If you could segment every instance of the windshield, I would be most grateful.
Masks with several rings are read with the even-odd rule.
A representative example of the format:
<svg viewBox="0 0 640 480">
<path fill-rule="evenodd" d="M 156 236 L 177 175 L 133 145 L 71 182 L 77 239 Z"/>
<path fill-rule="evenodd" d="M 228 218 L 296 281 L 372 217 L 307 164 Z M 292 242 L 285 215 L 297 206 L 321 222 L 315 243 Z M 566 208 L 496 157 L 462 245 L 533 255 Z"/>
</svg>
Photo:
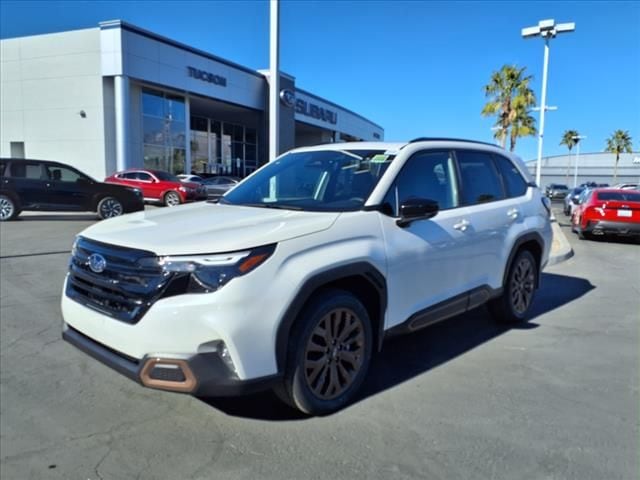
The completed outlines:
<svg viewBox="0 0 640 480">
<path fill-rule="evenodd" d="M 220 203 L 255 206 L 259 207 L 317 211 L 350 211 L 360 209 L 395 156 L 386 154 L 383 150 L 326 150 L 324 151 L 294 152 L 281 157 L 260 170 L 224 196 Z"/>
<path fill-rule="evenodd" d="M 161 171 L 153 171 L 154 174 L 159 180 L 163 181 L 180 182 L 179 178 L 174 175 L 167 172 Z"/>
</svg>

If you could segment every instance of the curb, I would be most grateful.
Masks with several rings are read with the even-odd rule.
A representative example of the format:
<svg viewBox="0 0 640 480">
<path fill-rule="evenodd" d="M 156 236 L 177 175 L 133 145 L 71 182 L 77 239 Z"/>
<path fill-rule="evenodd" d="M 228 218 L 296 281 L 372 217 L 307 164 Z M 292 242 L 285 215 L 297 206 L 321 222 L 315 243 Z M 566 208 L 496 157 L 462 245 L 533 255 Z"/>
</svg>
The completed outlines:
<svg viewBox="0 0 640 480">
<path fill-rule="evenodd" d="M 553 241 L 551 251 L 547 265 L 548 266 L 554 265 L 565 261 L 574 256 L 574 252 L 564 233 L 554 218 L 551 223 L 553 235 Z"/>
</svg>

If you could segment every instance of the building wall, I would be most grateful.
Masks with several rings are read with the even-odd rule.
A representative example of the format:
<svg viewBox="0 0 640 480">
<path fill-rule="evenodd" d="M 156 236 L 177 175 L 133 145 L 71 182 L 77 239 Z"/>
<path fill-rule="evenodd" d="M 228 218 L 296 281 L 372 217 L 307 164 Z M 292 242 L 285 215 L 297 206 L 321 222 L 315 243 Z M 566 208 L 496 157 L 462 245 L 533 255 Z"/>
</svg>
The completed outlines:
<svg viewBox="0 0 640 480">
<path fill-rule="evenodd" d="M 611 153 L 596 152 L 594 153 L 581 153 L 578 159 L 578 175 L 576 184 L 591 182 L 612 184 L 617 183 L 635 183 L 640 182 L 640 152 L 628 153 L 621 154 L 618 163 L 616 181 L 613 177 L 615 160 L 615 155 Z M 563 155 L 543 158 L 541 164 L 541 182 L 543 186 L 549 183 L 562 183 L 573 187 L 576 162 L 576 152 L 570 155 Z M 535 176 L 536 160 L 531 160 L 526 162 L 530 172 Z"/>
<path fill-rule="evenodd" d="M 55 160 L 74 165 L 94 177 L 103 179 L 105 172 L 105 106 L 103 100 L 103 85 L 100 60 L 100 30 L 91 29 L 4 40 L 0 41 L 1 72 L 0 91 L 0 155 L 11 156 L 10 142 L 24 142 L 25 157 Z M 85 112 L 85 119 L 80 114 L 81 110 Z"/>
</svg>

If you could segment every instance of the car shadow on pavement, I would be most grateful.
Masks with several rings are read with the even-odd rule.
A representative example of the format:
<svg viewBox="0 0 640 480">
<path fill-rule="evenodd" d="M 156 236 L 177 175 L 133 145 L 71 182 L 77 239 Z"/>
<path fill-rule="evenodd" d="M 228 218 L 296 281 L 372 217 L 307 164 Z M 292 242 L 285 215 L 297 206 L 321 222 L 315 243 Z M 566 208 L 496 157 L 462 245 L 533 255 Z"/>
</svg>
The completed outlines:
<svg viewBox="0 0 640 480">
<path fill-rule="evenodd" d="M 515 326 L 506 326 L 495 322 L 485 307 L 478 308 L 421 330 L 412 334 L 395 337 L 386 341 L 381 352 L 374 356 L 367 379 L 356 403 L 410 380 L 471 350 L 485 343 L 512 329 L 534 329 L 541 326 L 534 319 L 580 298 L 595 288 L 587 279 L 543 272 L 541 280 L 541 287 L 536 294 L 529 321 Z M 270 391 L 243 397 L 225 398 L 201 398 L 205 403 L 232 416 L 272 421 L 303 420 L 309 417 L 284 404 Z"/>
</svg>

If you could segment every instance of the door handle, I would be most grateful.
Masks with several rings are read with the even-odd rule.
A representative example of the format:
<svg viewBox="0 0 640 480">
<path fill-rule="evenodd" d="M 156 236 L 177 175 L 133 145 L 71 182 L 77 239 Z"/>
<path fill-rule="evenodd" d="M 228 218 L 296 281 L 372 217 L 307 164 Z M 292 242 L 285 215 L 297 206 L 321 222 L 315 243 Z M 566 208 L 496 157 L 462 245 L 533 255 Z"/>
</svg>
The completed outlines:
<svg viewBox="0 0 640 480">
<path fill-rule="evenodd" d="M 469 227 L 470 223 L 470 222 L 465 219 L 464 219 L 459 222 L 453 225 L 453 228 L 460 231 L 464 232 Z"/>
<path fill-rule="evenodd" d="M 519 210 L 516 208 L 512 208 L 507 211 L 507 216 L 511 217 L 510 218 L 515 220 L 519 215 Z"/>
</svg>

